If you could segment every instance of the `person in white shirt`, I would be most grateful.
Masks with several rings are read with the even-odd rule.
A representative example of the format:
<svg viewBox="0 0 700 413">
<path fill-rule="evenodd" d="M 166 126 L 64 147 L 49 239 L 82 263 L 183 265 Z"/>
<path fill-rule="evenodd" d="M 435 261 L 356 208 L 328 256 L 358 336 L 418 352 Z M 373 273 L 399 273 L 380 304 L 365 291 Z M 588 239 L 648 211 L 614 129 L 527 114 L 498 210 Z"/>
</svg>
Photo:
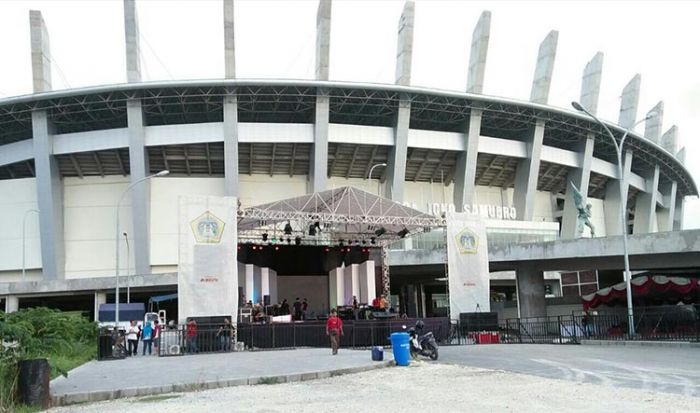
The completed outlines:
<svg viewBox="0 0 700 413">
<path fill-rule="evenodd" d="M 126 336 L 128 343 L 128 350 L 127 355 L 134 356 L 137 354 L 138 349 L 138 345 L 139 335 L 140 331 L 137 325 L 135 320 L 130 321 L 130 327 L 128 328 Z"/>
</svg>

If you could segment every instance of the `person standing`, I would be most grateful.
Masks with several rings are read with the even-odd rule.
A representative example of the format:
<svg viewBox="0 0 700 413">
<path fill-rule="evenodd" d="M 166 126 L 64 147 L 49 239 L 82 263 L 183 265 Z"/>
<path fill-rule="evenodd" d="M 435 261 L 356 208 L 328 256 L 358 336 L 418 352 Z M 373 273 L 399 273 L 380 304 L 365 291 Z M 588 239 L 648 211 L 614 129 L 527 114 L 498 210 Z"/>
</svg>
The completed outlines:
<svg viewBox="0 0 700 413">
<path fill-rule="evenodd" d="M 359 318 L 359 304 L 356 296 L 353 296 L 352 305 L 353 316 L 354 320 L 358 320 Z"/>
<path fill-rule="evenodd" d="M 302 305 L 300 300 L 298 296 L 293 304 L 293 308 L 294 310 L 293 319 L 296 321 L 301 320 L 302 310 Z"/>
<path fill-rule="evenodd" d="M 130 322 L 130 326 L 127 331 L 127 335 L 128 348 L 127 355 L 132 356 L 136 356 L 138 349 L 138 338 L 139 330 L 134 319 Z"/>
<path fill-rule="evenodd" d="M 197 341 L 197 324 L 195 320 L 190 320 L 187 324 L 186 331 L 186 335 L 187 353 L 194 353 L 198 352 Z"/>
<path fill-rule="evenodd" d="M 232 330 L 232 326 L 228 318 L 224 318 L 224 322 L 219 328 L 217 335 L 220 341 L 220 349 L 225 352 L 230 351 L 231 345 Z"/>
<path fill-rule="evenodd" d="M 301 307 L 302 313 L 302 320 L 306 320 L 307 318 L 308 303 L 307 298 L 304 298 L 302 304 L 302 309 Z"/>
<path fill-rule="evenodd" d="M 343 334 L 343 324 L 342 320 L 338 317 L 336 309 L 332 309 L 328 320 L 326 324 L 326 334 L 330 337 L 330 341 L 333 355 L 337 355 L 340 342 L 340 338 Z"/>
<path fill-rule="evenodd" d="M 146 351 L 148 348 L 148 354 L 151 355 L 152 353 L 152 341 L 153 329 L 150 322 L 146 322 L 143 327 L 141 337 L 142 337 L 143 347 L 142 355 L 146 356 Z"/>
<path fill-rule="evenodd" d="M 290 309 L 287 299 L 283 299 L 283 300 L 280 306 L 281 314 L 282 315 L 286 315 L 290 314 Z"/>
<path fill-rule="evenodd" d="M 153 346 L 155 351 L 155 355 L 159 355 L 160 340 L 161 326 L 158 321 L 157 318 L 154 322 L 152 337 Z"/>
</svg>

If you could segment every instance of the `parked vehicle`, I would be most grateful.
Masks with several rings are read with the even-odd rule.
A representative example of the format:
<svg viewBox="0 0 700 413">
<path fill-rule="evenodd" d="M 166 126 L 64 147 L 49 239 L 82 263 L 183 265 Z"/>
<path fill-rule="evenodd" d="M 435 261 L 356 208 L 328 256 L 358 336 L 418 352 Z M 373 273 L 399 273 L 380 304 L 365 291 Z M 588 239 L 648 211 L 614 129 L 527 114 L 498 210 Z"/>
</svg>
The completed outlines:
<svg viewBox="0 0 700 413">
<path fill-rule="evenodd" d="M 432 332 L 423 333 L 424 324 L 422 320 L 418 320 L 415 327 L 413 327 L 408 330 L 410 338 L 410 349 L 411 355 L 414 359 L 420 356 L 426 357 L 432 360 L 438 360 L 438 345 Z"/>
</svg>

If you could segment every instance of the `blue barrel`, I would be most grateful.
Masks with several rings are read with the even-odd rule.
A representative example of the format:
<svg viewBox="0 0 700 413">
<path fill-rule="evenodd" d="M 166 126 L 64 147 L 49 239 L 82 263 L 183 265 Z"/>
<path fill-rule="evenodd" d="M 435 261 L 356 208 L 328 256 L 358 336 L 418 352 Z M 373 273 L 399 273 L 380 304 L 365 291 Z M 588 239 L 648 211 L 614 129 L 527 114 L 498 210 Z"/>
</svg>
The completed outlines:
<svg viewBox="0 0 700 413">
<path fill-rule="evenodd" d="M 391 333 L 391 340 L 393 356 L 395 361 L 397 365 L 402 366 L 408 366 L 410 361 L 409 334 L 404 332 Z"/>
<path fill-rule="evenodd" d="M 378 346 L 374 346 L 372 349 L 372 360 L 375 361 L 383 361 L 384 350 L 382 347 Z"/>
</svg>

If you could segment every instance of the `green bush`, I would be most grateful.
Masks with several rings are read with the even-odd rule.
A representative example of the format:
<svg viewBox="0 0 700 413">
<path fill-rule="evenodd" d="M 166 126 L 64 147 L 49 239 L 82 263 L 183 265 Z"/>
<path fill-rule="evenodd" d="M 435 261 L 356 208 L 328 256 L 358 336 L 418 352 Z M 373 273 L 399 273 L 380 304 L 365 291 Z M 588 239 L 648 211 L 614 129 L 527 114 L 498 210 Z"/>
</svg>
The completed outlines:
<svg viewBox="0 0 700 413">
<path fill-rule="evenodd" d="M 89 321 L 78 313 L 66 312 L 44 308 L 31 308 L 12 313 L 0 313 L 0 412 L 7 411 L 15 406 L 18 369 L 18 361 L 37 358 L 47 358 L 51 366 L 51 376 L 54 377 L 96 357 L 97 325 Z"/>
</svg>

